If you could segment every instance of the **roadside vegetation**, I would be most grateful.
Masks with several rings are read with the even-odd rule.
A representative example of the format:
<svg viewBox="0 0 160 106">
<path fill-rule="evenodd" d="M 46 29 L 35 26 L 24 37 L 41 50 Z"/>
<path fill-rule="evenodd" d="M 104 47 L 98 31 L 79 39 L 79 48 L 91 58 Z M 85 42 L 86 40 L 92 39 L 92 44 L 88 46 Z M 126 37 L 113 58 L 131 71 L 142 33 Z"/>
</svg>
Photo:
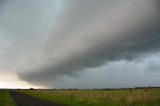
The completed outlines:
<svg viewBox="0 0 160 106">
<path fill-rule="evenodd" d="M 16 106 L 16 105 L 12 97 L 8 91 L 6 90 L 0 90 L 0 106 Z"/>
<path fill-rule="evenodd" d="M 17 90 L 17 92 L 18 92 L 29 95 L 39 98 L 44 99 L 49 101 L 53 101 L 58 103 L 65 104 L 69 106 L 160 106 L 160 89 L 134 89 L 130 90 Z"/>
</svg>

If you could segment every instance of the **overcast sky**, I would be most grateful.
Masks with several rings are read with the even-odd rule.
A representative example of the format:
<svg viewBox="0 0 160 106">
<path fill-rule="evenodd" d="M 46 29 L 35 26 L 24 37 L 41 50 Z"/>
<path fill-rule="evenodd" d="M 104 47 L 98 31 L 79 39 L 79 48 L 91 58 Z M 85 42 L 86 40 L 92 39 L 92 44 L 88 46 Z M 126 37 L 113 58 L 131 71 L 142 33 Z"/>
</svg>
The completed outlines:
<svg viewBox="0 0 160 106">
<path fill-rule="evenodd" d="M 160 4 L 159 0 L 0 0 L 0 88 L 13 88 L 18 87 L 22 88 L 29 87 L 56 88 L 116 88 L 142 86 L 160 86 L 160 39 Z"/>
</svg>

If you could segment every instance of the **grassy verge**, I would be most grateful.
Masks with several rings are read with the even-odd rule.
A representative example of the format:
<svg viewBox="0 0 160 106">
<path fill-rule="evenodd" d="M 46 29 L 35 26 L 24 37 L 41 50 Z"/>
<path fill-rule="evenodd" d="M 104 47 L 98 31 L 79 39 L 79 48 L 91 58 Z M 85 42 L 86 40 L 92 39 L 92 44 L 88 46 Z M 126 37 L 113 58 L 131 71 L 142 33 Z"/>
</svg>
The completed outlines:
<svg viewBox="0 0 160 106">
<path fill-rule="evenodd" d="M 4 90 L 0 90 L 0 106 L 16 106 L 16 105 L 13 99 L 8 91 Z"/>
<path fill-rule="evenodd" d="M 18 90 L 18 92 L 29 95 L 39 98 L 44 99 L 49 101 L 53 101 L 58 103 L 65 104 L 69 106 L 160 106 L 160 89 L 153 89 L 149 90 L 134 90 L 131 92 L 128 90 Z"/>
</svg>

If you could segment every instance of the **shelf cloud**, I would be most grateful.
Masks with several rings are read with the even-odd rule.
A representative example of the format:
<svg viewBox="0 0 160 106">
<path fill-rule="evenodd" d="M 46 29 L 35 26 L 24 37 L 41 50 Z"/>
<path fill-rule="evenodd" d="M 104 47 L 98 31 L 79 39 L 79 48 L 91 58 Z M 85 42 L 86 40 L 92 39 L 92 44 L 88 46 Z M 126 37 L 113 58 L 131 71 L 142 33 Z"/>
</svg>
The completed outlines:
<svg viewBox="0 0 160 106">
<path fill-rule="evenodd" d="M 112 62 L 119 61 L 135 61 L 142 58 L 148 58 L 151 54 L 158 53 L 160 49 L 160 19 L 160 4 L 158 0 L 123 0 L 119 1 L 115 0 L 67 0 L 42 0 L 39 2 L 30 0 L 26 1 L 14 0 L 16 1 L 5 2 L 3 8 L 0 12 L 2 18 L 0 22 L 1 33 L 3 32 L 5 36 L 2 36 L 8 46 L 6 47 L 3 46 L 4 50 L 0 51 L 3 55 L 12 57 L 12 59 L 4 60 L 10 63 L 9 67 L 14 67 L 19 78 L 30 83 L 41 85 L 54 85 L 53 82 L 56 78 L 62 75 L 74 76 L 74 73 L 90 69 L 97 68 Z M 17 62 L 11 62 L 17 59 Z"/>
</svg>

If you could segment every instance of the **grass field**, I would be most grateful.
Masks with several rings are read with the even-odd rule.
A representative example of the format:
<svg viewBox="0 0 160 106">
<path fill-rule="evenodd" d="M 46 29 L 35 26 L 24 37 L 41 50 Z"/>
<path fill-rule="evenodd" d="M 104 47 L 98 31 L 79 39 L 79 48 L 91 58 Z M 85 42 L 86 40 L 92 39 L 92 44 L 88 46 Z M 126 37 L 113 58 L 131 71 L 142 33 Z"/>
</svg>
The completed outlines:
<svg viewBox="0 0 160 106">
<path fill-rule="evenodd" d="M 13 99 L 10 94 L 7 90 L 0 90 L 0 106 L 16 106 Z"/>
<path fill-rule="evenodd" d="M 65 104 L 69 106 L 160 106 L 160 89 L 135 89 L 131 91 L 129 90 L 16 90 L 19 92 L 36 97 L 43 99 L 60 103 Z"/>
</svg>

